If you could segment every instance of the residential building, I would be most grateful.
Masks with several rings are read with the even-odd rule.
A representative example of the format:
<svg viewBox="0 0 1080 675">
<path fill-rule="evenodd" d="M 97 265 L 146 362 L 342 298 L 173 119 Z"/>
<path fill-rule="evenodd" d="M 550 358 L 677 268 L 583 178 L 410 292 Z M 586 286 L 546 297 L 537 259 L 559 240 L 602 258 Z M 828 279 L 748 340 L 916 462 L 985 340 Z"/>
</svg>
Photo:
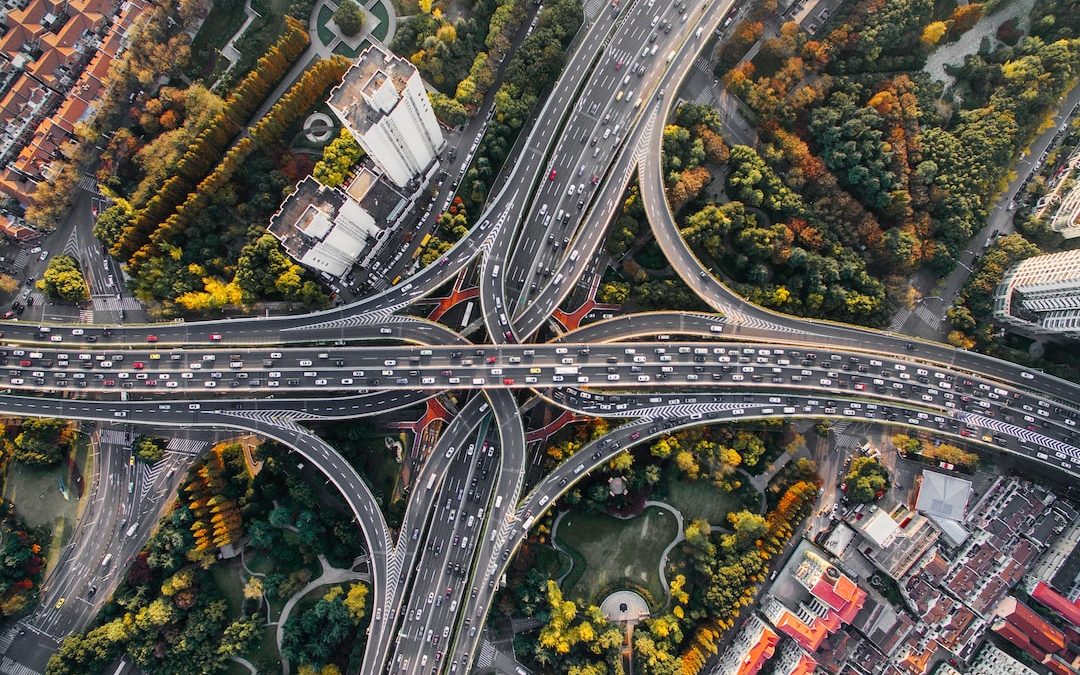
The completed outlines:
<svg viewBox="0 0 1080 675">
<path fill-rule="evenodd" d="M 968 675 L 1037 675 L 1036 672 L 992 644 L 988 642 L 975 657 L 968 671 Z"/>
<path fill-rule="evenodd" d="M 372 46 L 363 53 L 360 58 L 344 75 L 341 83 L 332 89 L 328 103 L 334 113 L 350 131 L 374 163 L 401 189 L 417 179 L 427 179 L 437 167 L 438 154 L 445 143 L 419 72 L 409 61 L 392 54 L 379 46 Z"/>
<path fill-rule="evenodd" d="M 1032 257 L 1017 264 L 1006 272 L 996 291 L 994 309 L 994 320 L 1030 334 L 1080 339 L 1080 249 Z"/>
<path fill-rule="evenodd" d="M 268 229 L 282 244 L 287 253 L 299 263 L 335 278 L 343 276 L 367 247 L 372 246 L 381 232 L 374 220 L 359 204 L 339 189 L 325 187 L 309 175 L 298 184 L 295 191 L 288 196 L 271 219 Z"/>
<path fill-rule="evenodd" d="M 1062 675 L 1071 675 L 1077 671 L 1066 658 L 1068 654 L 1065 634 L 1015 597 L 1009 596 L 1000 601 L 995 611 L 995 619 L 992 626 L 994 631 L 1053 672 Z"/>
<path fill-rule="evenodd" d="M 755 675 L 768 660 L 772 658 L 780 638 L 757 614 L 751 613 L 727 649 L 721 654 L 718 665 L 711 671 L 715 675 Z"/>
<path fill-rule="evenodd" d="M 901 505 L 887 513 L 872 504 L 859 511 L 863 517 L 853 527 L 862 537 L 861 552 L 880 570 L 895 580 L 899 580 L 939 539 L 941 531 L 925 517 Z"/>
</svg>

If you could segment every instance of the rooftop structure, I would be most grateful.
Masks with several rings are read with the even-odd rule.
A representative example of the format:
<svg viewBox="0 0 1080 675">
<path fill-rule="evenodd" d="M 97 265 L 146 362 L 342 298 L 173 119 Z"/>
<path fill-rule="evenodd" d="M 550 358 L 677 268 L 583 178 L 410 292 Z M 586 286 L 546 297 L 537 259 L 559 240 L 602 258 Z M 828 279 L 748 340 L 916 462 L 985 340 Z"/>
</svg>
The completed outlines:
<svg viewBox="0 0 1080 675">
<path fill-rule="evenodd" d="M 373 246 L 381 231 L 370 214 L 340 190 L 323 186 L 310 175 L 300 182 L 293 193 L 288 196 L 271 219 L 268 229 L 282 244 L 291 257 L 308 267 L 335 277 L 343 276 L 367 247 Z"/>
<path fill-rule="evenodd" d="M 429 172 L 435 164 L 444 140 L 419 73 L 411 63 L 376 45 L 366 49 L 358 60 L 344 75 L 341 83 L 332 89 L 328 103 L 334 113 L 350 131 L 370 157 L 398 187 L 405 187 L 413 180 Z"/>
<path fill-rule="evenodd" d="M 772 656 L 779 641 L 779 636 L 760 618 L 755 614 L 750 614 L 730 645 L 720 656 L 718 667 L 714 672 L 725 675 L 755 675 Z"/>
<path fill-rule="evenodd" d="M 968 500 L 971 494 L 972 486 L 971 481 L 941 473 L 927 470 L 923 472 L 916 505 L 916 510 L 930 517 L 959 521 L 963 520 Z"/>
<path fill-rule="evenodd" d="M 1032 257 L 1019 263 L 1008 270 L 995 291 L 994 320 L 1031 334 L 1056 336 L 1066 338 L 1080 338 L 1080 249 Z"/>
<path fill-rule="evenodd" d="M 1063 633 L 1015 597 L 1010 596 L 1005 598 L 998 604 L 992 629 L 1007 640 L 1053 671 L 1069 673 L 1068 667 L 1061 664 L 1060 654 L 1064 653 L 1067 643 Z M 1057 669 L 1055 665 L 1066 668 L 1064 672 Z"/>
<path fill-rule="evenodd" d="M 876 567 L 894 579 L 899 579 L 939 540 L 940 532 L 926 517 L 898 505 L 890 514 L 872 505 L 860 512 L 863 517 L 854 527 L 864 537 L 859 549 Z"/>
</svg>

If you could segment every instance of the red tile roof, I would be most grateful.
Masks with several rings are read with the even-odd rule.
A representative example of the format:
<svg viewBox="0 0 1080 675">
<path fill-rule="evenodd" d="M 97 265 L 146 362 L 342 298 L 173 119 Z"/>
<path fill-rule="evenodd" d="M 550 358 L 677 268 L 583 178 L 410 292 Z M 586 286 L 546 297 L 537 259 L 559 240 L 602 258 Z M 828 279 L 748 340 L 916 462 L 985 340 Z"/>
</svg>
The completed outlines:
<svg viewBox="0 0 1080 675">
<path fill-rule="evenodd" d="M 776 646 L 779 641 L 779 636 L 767 626 L 763 626 L 757 642 L 749 649 L 739 666 L 736 675 L 755 675 L 768 660 L 774 655 Z"/>
<path fill-rule="evenodd" d="M 1032 591 L 1032 597 L 1056 612 L 1075 627 L 1080 628 L 1080 604 L 1068 600 L 1043 581 L 1040 581 Z"/>
</svg>

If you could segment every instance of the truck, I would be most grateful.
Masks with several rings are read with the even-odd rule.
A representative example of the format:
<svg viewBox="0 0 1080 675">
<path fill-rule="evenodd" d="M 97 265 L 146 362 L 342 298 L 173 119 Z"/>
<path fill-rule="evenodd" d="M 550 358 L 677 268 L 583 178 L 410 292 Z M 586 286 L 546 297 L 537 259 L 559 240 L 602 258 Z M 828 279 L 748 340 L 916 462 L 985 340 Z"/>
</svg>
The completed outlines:
<svg viewBox="0 0 1080 675">
<path fill-rule="evenodd" d="M 555 374 L 560 375 L 577 375 L 579 371 L 578 366 L 556 366 L 554 370 Z"/>
</svg>

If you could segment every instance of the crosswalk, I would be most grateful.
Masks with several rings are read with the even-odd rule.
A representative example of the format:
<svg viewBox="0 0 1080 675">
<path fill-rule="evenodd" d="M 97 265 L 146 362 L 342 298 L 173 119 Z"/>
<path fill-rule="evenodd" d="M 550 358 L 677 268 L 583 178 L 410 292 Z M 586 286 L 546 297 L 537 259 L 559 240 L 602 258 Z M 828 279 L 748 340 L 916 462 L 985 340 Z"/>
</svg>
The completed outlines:
<svg viewBox="0 0 1080 675">
<path fill-rule="evenodd" d="M 110 311 L 117 312 L 121 310 L 130 311 L 137 311 L 142 309 L 142 306 L 137 299 L 129 297 L 119 299 L 111 295 L 109 296 L 96 296 L 92 298 L 93 308 L 97 311 Z"/>
<path fill-rule="evenodd" d="M 18 625 L 12 625 L 0 635 L 0 654 L 5 654 L 11 645 L 17 635 L 18 629 Z"/>
<path fill-rule="evenodd" d="M 941 322 L 941 316 L 934 312 L 924 305 L 919 305 L 914 312 L 916 316 L 934 330 L 937 330 Z"/>
<path fill-rule="evenodd" d="M 90 324 L 94 323 L 94 310 L 90 309 L 80 309 L 79 312 L 78 319 L 79 323 Z"/>
<path fill-rule="evenodd" d="M 480 670 L 490 668 L 494 666 L 496 649 L 489 641 L 485 640 L 480 644 L 480 650 L 475 662 L 476 669 Z"/>
<path fill-rule="evenodd" d="M 713 77 L 713 69 L 707 58 L 703 57 L 697 57 L 693 63 L 693 68 L 698 71 L 710 77 Z"/>
<path fill-rule="evenodd" d="M 128 432 L 115 429 L 102 429 L 99 433 L 99 442 L 103 444 L 114 445 L 122 447 L 129 447 L 133 441 L 133 437 Z"/>
<path fill-rule="evenodd" d="M 14 661 L 5 655 L 0 661 L 0 674 L 5 675 L 40 675 L 42 674 L 24 665 Z"/>
<path fill-rule="evenodd" d="M 590 18 L 594 18 L 600 14 L 605 4 L 605 0 L 586 0 L 583 9 L 585 15 Z"/>
<path fill-rule="evenodd" d="M 183 438 L 175 438 L 170 438 L 166 446 L 166 452 L 174 453 L 191 456 L 195 456 L 200 455 L 209 444 L 208 442 L 193 439 Z"/>
<path fill-rule="evenodd" d="M 904 325 L 912 314 L 912 310 L 904 308 L 898 311 L 893 317 L 888 330 L 895 332 L 903 328 Z"/>
</svg>

